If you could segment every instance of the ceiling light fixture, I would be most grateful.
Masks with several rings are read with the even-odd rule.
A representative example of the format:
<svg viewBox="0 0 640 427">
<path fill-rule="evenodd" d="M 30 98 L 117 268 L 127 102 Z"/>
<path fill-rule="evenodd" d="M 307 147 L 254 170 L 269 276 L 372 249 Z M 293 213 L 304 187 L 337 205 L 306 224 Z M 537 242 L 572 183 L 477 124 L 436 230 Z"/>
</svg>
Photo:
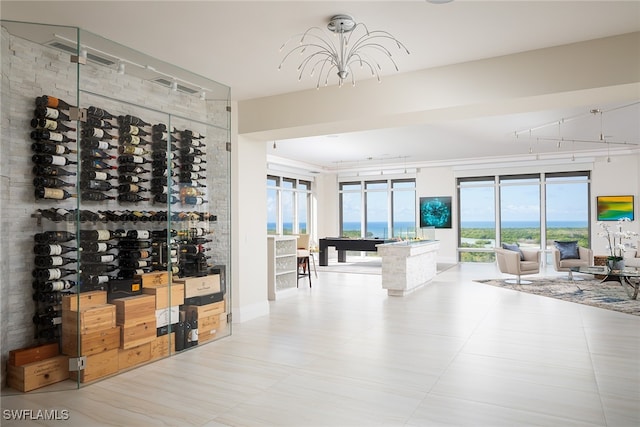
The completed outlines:
<svg viewBox="0 0 640 427">
<path fill-rule="evenodd" d="M 174 92 L 178 90 L 178 84 L 176 80 L 175 79 L 171 82 L 170 89 Z"/>
<path fill-rule="evenodd" d="M 295 51 L 304 57 L 297 69 L 299 73 L 299 81 L 307 70 L 311 78 L 317 73 L 317 81 L 316 88 L 319 89 L 322 79 L 327 87 L 331 73 L 335 70 L 338 77 L 338 83 L 341 88 L 348 76 L 355 87 L 355 77 L 351 66 L 357 64 L 362 68 L 368 69 L 375 78 L 380 82 L 380 72 L 382 68 L 377 58 L 387 58 L 394 66 L 397 72 L 398 67 L 392 56 L 391 49 L 396 48 L 409 54 L 408 50 L 404 45 L 388 32 L 379 30 L 370 31 L 364 23 L 356 23 L 353 17 L 349 15 L 335 15 L 329 21 L 327 28 L 338 37 L 337 42 L 329 35 L 319 27 L 312 27 L 308 29 L 301 35 L 298 46 L 292 48 L 283 58 L 278 68 L 279 71 L 285 62 Z M 299 35 L 295 35 L 280 47 L 281 52 L 288 43 Z"/>
<path fill-rule="evenodd" d="M 125 73 L 125 63 L 121 61 L 119 61 L 117 70 L 117 74 L 122 75 L 126 74 Z"/>
</svg>

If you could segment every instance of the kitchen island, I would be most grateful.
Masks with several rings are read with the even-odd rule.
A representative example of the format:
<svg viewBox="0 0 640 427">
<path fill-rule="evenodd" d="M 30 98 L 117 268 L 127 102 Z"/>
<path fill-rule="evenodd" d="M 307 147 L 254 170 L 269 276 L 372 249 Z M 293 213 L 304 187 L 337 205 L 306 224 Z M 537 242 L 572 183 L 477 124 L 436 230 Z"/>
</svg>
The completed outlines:
<svg viewBox="0 0 640 427">
<path fill-rule="evenodd" d="M 433 240 L 412 240 L 381 244 L 377 245 L 377 251 L 382 258 L 382 287 L 387 290 L 389 296 L 403 296 L 430 282 L 435 277 L 437 270 L 437 253 L 439 249 L 439 241 Z"/>
</svg>

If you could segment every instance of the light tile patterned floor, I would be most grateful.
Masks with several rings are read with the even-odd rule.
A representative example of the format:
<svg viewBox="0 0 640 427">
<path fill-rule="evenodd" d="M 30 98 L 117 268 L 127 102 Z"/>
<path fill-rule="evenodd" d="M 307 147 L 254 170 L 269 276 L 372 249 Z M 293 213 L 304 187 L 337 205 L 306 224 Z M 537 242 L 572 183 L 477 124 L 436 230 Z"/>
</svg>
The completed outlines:
<svg viewBox="0 0 640 427">
<path fill-rule="evenodd" d="M 500 277 L 494 266 L 464 265 L 445 271 L 424 288 L 405 297 L 387 297 L 378 275 L 320 272 L 311 289 L 302 286 L 296 296 L 272 303 L 270 315 L 235 326 L 231 337 L 131 371 L 78 390 L 3 397 L 2 409 L 69 409 L 71 419 L 42 425 L 87 426 L 528 426 L 640 426 L 640 317 L 618 313 L 475 283 L 472 279 Z M 41 425 L 33 422 L 3 420 L 2 426 Z"/>
</svg>

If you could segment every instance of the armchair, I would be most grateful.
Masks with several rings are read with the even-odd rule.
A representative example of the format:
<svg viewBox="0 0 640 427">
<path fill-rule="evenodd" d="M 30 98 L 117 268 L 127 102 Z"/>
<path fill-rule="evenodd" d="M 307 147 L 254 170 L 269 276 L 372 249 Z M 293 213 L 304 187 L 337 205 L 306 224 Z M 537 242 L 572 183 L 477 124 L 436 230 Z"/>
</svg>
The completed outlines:
<svg viewBox="0 0 640 427">
<path fill-rule="evenodd" d="M 627 250 L 624 255 L 624 260 L 625 266 L 630 267 L 640 268 L 640 242 L 639 240 L 636 246 L 636 249 Z"/>
<path fill-rule="evenodd" d="M 496 260 L 500 271 L 504 274 L 517 275 L 517 280 L 507 280 L 508 283 L 529 284 L 532 282 L 520 280 L 522 275 L 537 274 L 540 270 L 541 254 L 540 250 L 528 249 L 512 250 L 500 248 L 495 248 Z"/>
<path fill-rule="evenodd" d="M 583 266 L 589 266 L 593 265 L 593 251 L 588 248 L 578 246 L 577 250 L 579 258 L 569 258 L 563 257 L 563 252 L 556 247 L 552 248 L 555 270 L 559 272 L 568 272 L 568 276 L 569 280 L 584 280 L 580 278 L 574 278 L 571 268 Z"/>
</svg>

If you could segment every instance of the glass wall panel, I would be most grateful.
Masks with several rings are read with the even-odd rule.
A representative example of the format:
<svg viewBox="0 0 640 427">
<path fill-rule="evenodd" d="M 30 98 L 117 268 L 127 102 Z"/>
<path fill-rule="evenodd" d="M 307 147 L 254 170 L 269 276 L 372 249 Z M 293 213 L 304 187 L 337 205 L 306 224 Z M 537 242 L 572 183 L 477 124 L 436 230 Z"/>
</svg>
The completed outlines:
<svg viewBox="0 0 640 427">
<path fill-rule="evenodd" d="M 279 194 L 278 190 L 280 179 L 279 177 L 269 176 L 267 178 L 267 234 L 280 234 L 278 226 L 280 222 L 278 219 L 279 207 Z"/>
<path fill-rule="evenodd" d="M 416 228 L 416 207 L 415 180 L 409 180 L 405 181 L 392 181 L 392 218 L 393 238 L 410 239 L 417 237 Z"/>
<path fill-rule="evenodd" d="M 540 176 L 519 176 L 515 177 L 500 177 L 500 208 L 501 242 L 516 243 L 523 247 L 540 247 L 541 224 L 540 215 Z"/>
<path fill-rule="evenodd" d="M 546 249 L 553 248 L 553 241 L 570 241 L 577 240 L 580 246 L 589 248 L 589 173 L 583 172 L 581 173 L 555 174 L 549 174 L 545 177 L 546 189 Z"/>
<path fill-rule="evenodd" d="M 389 235 L 389 217 L 388 184 L 386 180 L 381 182 L 365 182 L 366 210 L 365 237 L 370 238 L 387 238 Z"/>
<path fill-rule="evenodd" d="M 362 185 L 359 183 L 340 183 L 340 235 L 344 237 L 353 237 L 358 238 L 363 237 L 362 229 Z"/>
<path fill-rule="evenodd" d="M 493 251 L 496 241 L 495 180 L 491 178 L 479 178 L 459 181 L 459 214 L 460 240 L 459 244 L 460 252 L 460 261 L 467 262 L 492 262 L 496 259 Z"/>
</svg>

